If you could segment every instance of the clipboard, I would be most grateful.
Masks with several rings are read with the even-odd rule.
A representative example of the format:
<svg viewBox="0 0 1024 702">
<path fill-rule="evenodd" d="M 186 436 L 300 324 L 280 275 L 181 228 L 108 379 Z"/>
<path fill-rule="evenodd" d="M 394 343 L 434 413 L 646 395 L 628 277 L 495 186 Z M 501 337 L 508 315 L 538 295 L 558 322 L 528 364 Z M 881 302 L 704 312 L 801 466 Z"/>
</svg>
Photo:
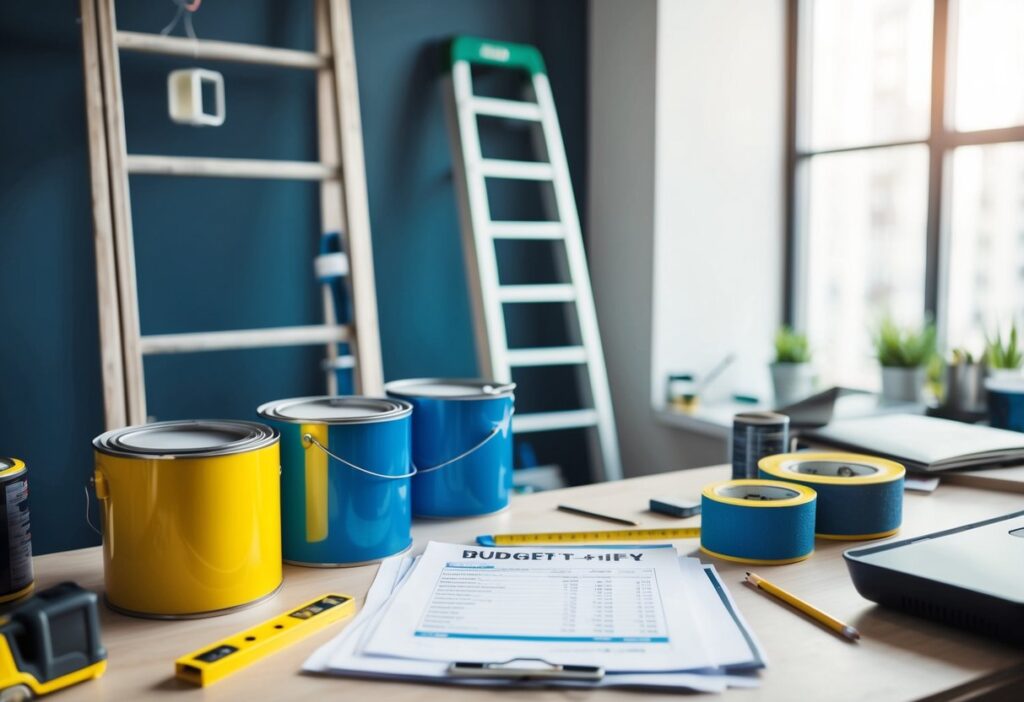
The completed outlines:
<svg viewBox="0 0 1024 702">
<path fill-rule="evenodd" d="M 734 661 L 718 638 L 711 642 L 719 659 L 729 661 L 727 665 L 711 670 L 644 673 L 597 670 L 585 659 L 560 666 L 549 663 L 559 656 L 527 656 L 540 661 L 516 661 L 520 656 L 508 656 L 512 661 L 484 663 L 478 658 L 471 663 L 463 664 L 466 658 L 454 657 L 447 661 L 410 660 L 364 655 L 361 649 L 363 639 L 376 625 L 386 605 L 413 569 L 416 558 L 386 558 L 380 567 L 360 612 L 350 626 L 314 653 L 303 666 L 303 671 L 325 675 L 387 681 L 408 681 L 501 689 L 526 686 L 532 689 L 538 686 L 584 690 L 604 688 L 622 689 L 640 687 L 661 690 L 719 693 L 730 687 L 750 688 L 760 685 L 754 671 L 765 667 L 764 654 L 713 567 L 701 565 L 695 558 L 680 558 L 680 568 L 685 571 L 698 571 L 703 575 L 702 584 L 691 591 L 700 603 L 699 611 L 709 613 L 705 625 L 718 623 L 716 608 L 722 608 L 750 651 Z M 507 670 L 516 666 L 519 670 Z"/>
<path fill-rule="evenodd" d="M 487 663 L 467 662 L 452 662 L 447 669 L 447 674 L 452 677 L 489 678 L 497 678 L 513 680 L 542 679 L 553 680 L 599 681 L 604 678 L 604 669 L 599 666 L 571 665 L 555 664 L 540 658 L 514 658 L 503 661 Z"/>
</svg>

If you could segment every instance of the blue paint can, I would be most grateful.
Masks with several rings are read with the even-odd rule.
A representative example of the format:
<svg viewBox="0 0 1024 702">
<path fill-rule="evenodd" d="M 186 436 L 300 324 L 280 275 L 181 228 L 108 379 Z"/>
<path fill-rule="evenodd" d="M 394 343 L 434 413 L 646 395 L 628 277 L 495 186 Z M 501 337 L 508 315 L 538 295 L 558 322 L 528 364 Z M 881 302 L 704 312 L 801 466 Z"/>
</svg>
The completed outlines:
<svg viewBox="0 0 1024 702">
<path fill-rule="evenodd" d="M 990 425 L 995 428 L 1016 431 L 1024 431 L 1024 378 L 1007 376 L 988 378 L 985 383 L 990 420 Z"/>
<path fill-rule="evenodd" d="M 484 380 L 412 379 L 387 383 L 384 390 L 391 397 L 407 401 L 413 405 L 413 460 L 417 473 L 412 484 L 412 508 L 414 516 L 438 518 L 477 516 L 500 511 L 508 506 L 513 470 L 511 420 L 514 410 L 514 383 L 502 384 Z"/>
<path fill-rule="evenodd" d="M 373 562 L 404 551 L 411 546 L 410 480 L 415 472 L 411 460 L 411 404 L 400 400 L 351 396 L 295 398 L 271 402 L 258 407 L 258 414 L 281 432 L 282 551 L 285 562 L 310 566 L 352 566 Z"/>
</svg>

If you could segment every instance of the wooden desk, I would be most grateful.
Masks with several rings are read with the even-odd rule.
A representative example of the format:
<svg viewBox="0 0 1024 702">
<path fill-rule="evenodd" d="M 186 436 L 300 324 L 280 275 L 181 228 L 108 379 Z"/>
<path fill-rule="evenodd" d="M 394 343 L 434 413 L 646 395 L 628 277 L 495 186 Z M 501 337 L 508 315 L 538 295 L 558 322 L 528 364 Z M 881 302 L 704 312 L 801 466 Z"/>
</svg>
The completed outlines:
<svg viewBox="0 0 1024 702">
<path fill-rule="evenodd" d="M 849 544 L 818 540 L 816 554 L 803 563 L 777 567 L 757 567 L 761 573 L 859 628 L 864 636 L 859 644 L 848 644 L 758 592 L 740 584 L 744 567 L 723 562 L 715 562 L 770 659 L 759 690 L 729 690 L 727 697 L 739 700 L 869 700 L 874 701 L 919 699 L 956 689 L 935 699 L 960 699 L 959 692 L 1018 682 L 1024 677 L 1024 653 L 974 636 L 880 608 L 858 596 L 840 556 Z M 488 695 L 503 700 L 606 700 L 627 696 L 647 702 L 663 695 L 619 691 L 497 691 L 305 676 L 297 671 L 309 653 L 340 631 L 342 624 L 304 641 L 243 672 L 203 690 L 180 684 L 172 676 L 174 658 L 270 617 L 328 590 L 363 596 L 373 578 L 376 566 L 346 569 L 286 568 L 284 589 L 273 599 L 252 609 L 213 619 L 166 622 L 136 619 L 103 610 L 103 640 L 109 652 L 109 670 L 103 678 L 59 693 L 58 702 L 81 700 L 278 700 L 371 699 L 383 702 L 421 700 L 428 696 L 455 702 L 469 702 Z M 553 510 L 560 501 L 635 517 L 643 526 L 694 524 L 646 512 L 651 496 L 697 496 L 704 484 L 728 477 L 728 468 L 716 467 L 651 476 L 515 498 L 509 511 L 486 518 L 416 523 L 414 530 L 418 550 L 429 540 L 469 543 L 480 533 L 603 528 L 599 522 Z M 943 484 L 931 495 L 906 494 L 903 538 L 1021 509 L 1021 496 Z M 62 580 L 74 580 L 87 587 L 102 591 L 101 550 L 94 548 L 37 557 L 37 584 L 43 588 Z M 683 551 L 696 550 L 695 540 L 678 542 Z"/>
</svg>

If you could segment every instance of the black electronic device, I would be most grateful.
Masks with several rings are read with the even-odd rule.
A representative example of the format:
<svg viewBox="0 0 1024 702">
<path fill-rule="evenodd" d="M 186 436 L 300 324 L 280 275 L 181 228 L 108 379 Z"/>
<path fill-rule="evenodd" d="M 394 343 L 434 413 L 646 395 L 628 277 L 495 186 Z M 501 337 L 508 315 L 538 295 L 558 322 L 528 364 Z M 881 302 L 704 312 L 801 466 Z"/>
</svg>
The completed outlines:
<svg viewBox="0 0 1024 702">
<path fill-rule="evenodd" d="M 844 556 L 855 586 L 862 596 L 879 604 L 1002 640 L 1020 646 L 1024 646 L 1024 511 L 896 542 L 847 550 Z"/>
<path fill-rule="evenodd" d="M 0 619 L 0 700 L 13 702 L 56 691 L 76 683 L 101 676 L 106 668 L 107 654 L 101 643 L 96 594 L 69 581 L 40 592 L 8 609 Z"/>
</svg>

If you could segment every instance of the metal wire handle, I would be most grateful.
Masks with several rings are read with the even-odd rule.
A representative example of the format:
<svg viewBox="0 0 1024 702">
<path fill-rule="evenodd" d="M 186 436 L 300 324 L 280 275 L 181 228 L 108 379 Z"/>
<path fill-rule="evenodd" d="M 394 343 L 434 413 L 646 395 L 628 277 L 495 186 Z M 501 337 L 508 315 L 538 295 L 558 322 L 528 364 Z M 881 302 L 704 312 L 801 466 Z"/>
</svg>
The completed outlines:
<svg viewBox="0 0 1024 702">
<path fill-rule="evenodd" d="M 372 471 L 352 463 L 334 454 L 309 433 L 302 434 L 302 442 L 307 449 L 312 445 L 316 446 L 326 453 L 329 457 L 333 458 L 347 467 L 357 471 L 376 478 L 392 480 L 405 479 L 410 478 L 418 472 L 415 466 L 413 466 L 411 472 L 400 475 L 391 475 L 379 473 Z"/>
<path fill-rule="evenodd" d="M 84 486 L 86 507 L 85 515 L 85 519 L 89 527 L 95 532 L 102 537 L 104 533 L 99 529 L 93 525 L 90 514 L 91 502 L 89 488 L 91 484 L 95 488 L 95 478 L 90 478 L 89 485 Z"/>
<path fill-rule="evenodd" d="M 426 474 L 438 470 L 463 459 L 480 449 L 496 436 L 500 432 L 508 428 L 514 410 L 513 408 L 500 424 L 497 424 L 488 436 L 474 446 L 460 454 L 437 465 L 427 468 L 420 468 L 414 465 L 415 471 L 419 474 Z"/>
</svg>

